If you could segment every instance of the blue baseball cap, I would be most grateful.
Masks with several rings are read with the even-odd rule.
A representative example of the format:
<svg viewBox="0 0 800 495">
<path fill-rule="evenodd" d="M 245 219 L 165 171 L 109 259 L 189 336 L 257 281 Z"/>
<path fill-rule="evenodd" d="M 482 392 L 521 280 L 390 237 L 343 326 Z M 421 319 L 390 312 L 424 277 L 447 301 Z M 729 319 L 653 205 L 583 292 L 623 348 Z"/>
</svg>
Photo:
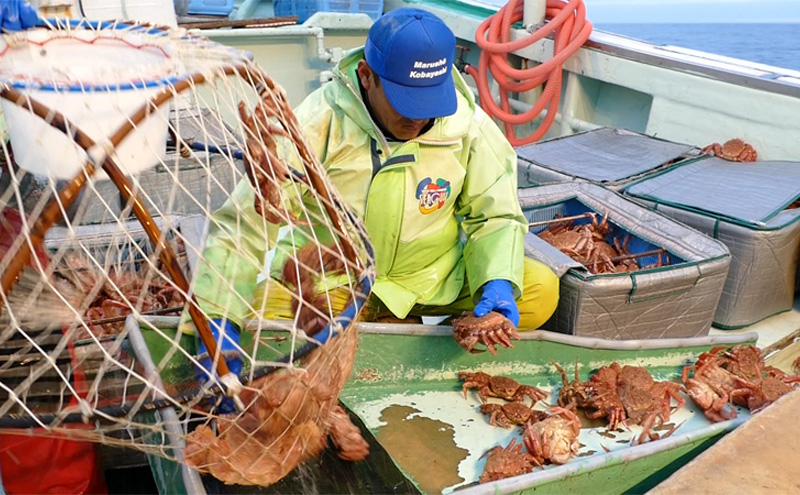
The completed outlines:
<svg viewBox="0 0 800 495">
<path fill-rule="evenodd" d="M 451 70 L 455 49 L 455 36 L 442 20 L 427 11 L 411 8 L 401 8 L 390 12 L 378 18 L 369 31 L 364 51 L 367 64 L 378 74 L 388 101 L 399 114 L 410 119 L 426 119 L 446 116 L 455 113 L 457 106 L 456 94 Z"/>
</svg>

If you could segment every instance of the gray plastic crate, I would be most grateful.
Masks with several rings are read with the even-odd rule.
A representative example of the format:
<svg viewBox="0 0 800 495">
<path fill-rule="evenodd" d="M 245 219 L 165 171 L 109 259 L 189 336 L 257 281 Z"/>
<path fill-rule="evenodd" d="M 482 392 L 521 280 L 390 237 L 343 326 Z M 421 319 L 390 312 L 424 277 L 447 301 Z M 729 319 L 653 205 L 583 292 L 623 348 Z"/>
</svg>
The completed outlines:
<svg viewBox="0 0 800 495">
<path fill-rule="evenodd" d="M 730 264 L 730 255 L 724 244 L 657 213 L 650 211 L 612 191 L 589 183 L 549 185 L 521 190 L 518 198 L 529 223 L 554 218 L 557 213 L 574 215 L 582 208 L 603 215 L 607 213 L 616 234 L 631 234 L 634 241 L 628 246 L 633 253 L 645 252 L 655 247 L 664 248 L 669 254 L 669 261 L 660 267 L 622 273 L 594 274 L 535 235 L 545 227 L 532 228 L 526 239 L 526 254 L 547 264 L 560 276 L 560 300 L 555 314 L 542 328 L 568 334 L 609 339 L 673 338 L 701 336 L 708 333 Z M 653 260 L 642 259 L 641 265 L 653 264 Z"/>
<path fill-rule="evenodd" d="M 637 179 L 654 173 L 698 155 L 699 150 L 691 145 L 676 143 L 621 129 L 605 127 L 593 130 L 517 148 L 519 187 L 528 187 L 554 183 L 578 181 L 587 181 L 616 190 Z"/>
<path fill-rule="evenodd" d="M 209 154 L 205 166 L 199 166 L 196 161 L 181 158 L 175 163 L 168 160 L 169 168 L 160 165 L 135 175 L 136 192 L 143 197 L 145 204 L 153 215 L 159 216 L 158 212 L 168 215 L 185 215 L 202 214 L 215 211 L 223 204 L 243 176 L 243 166 L 240 160 L 234 161 L 234 169 L 229 158 L 220 154 Z M 110 180 L 94 182 L 97 193 L 87 190 L 69 212 L 73 216 L 80 219 L 80 224 L 86 225 L 113 222 L 116 217 L 133 218 L 133 214 L 126 208 L 118 190 Z M 108 208 L 97 199 L 97 195 L 104 198 L 108 204 Z"/>
<path fill-rule="evenodd" d="M 778 162 L 734 163 L 717 158 L 705 158 L 630 185 L 624 193 L 646 206 L 720 240 L 728 246 L 732 256 L 731 267 L 714 319 L 714 325 L 724 329 L 734 329 L 747 326 L 774 315 L 790 310 L 793 306 L 800 251 L 800 209 L 788 207 L 800 197 L 800 162 Z"/>
</svg>

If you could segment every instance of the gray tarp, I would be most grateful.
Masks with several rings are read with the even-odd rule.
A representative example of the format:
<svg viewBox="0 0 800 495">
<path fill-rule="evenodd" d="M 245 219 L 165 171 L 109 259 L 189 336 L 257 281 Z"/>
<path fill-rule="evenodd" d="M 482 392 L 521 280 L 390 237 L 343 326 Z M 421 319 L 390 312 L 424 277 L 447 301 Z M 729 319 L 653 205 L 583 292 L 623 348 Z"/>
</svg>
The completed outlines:
<svg viewBox="0 0 800 495">
<path fill-rule="evenodd" d="M 626 189 L 627 194 L 660 203 L 687 208 L 692 208 L 752 225 L 762 226 L 800 196 L 800 163 L 781 161 L 746 163 L 731 162 L 715 157 L 698 160 L 636 183 Z"/>
<path fill-rule="evenodd" d="M 687 156 L 694 148 L 689 145 L 675 143 L 651 137 L 630 131 L 605 127 L 595 130 L 517 148 L 520 187 L 580 179 L 611 185 L 637 177 L 644 173 L 656 170 L 668 163 Z"/>
</svg>

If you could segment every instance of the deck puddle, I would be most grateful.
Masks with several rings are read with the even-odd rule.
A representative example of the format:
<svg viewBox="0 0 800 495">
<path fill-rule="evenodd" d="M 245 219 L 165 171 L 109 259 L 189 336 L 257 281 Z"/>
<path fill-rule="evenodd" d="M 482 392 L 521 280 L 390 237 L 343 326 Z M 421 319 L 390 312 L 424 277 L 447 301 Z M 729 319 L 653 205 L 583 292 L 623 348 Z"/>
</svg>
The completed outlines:
<svg viewBox="0 0 800 495">
<path fill-rule="evenodd" d="M 587 417 L 584 410 L 578 409 L 576 414 L 581 421 L 581 429 L 589 429 L 601 427 L 607 425 L 607 420 L 604 418 L 591 419 Z"/>
<path fill-rule="evenodd" d="M 611 439 L 615 439 L 616 435 L 613 433 L 607 430 L 596 430 L 598 434 L 599 435 L 603 437 Z"/>
<path fill-rule="evenodd" d="M 444 488 L 458 484 L 465 480 L 458 475 L 458 464 L 467 457 L 468 451 L 456 446 L 453 426 L 437 420 L 413 415 L 422 412 L 414 407 L 393 405 L 381 410 L 380 421 L 386 423 L 377 430 L 376 438 L 402 469 L 411 476 L 423 492 L 432 493 L 441 493 Z"/>
</svg>

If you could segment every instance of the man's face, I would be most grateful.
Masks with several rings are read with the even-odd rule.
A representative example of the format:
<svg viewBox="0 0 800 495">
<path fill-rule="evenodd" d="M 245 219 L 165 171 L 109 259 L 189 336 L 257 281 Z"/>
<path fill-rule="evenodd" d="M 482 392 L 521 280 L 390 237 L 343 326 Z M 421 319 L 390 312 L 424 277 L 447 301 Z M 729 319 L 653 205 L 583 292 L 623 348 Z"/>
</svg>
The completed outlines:
<svg viewBox="0 0 800 495">
<path fill-rule="evenodd" d="M 371 107 L 378 124 L 397 138 L 404 141 L 417 137 L 430 119 L 415 120 L 404 117 L 395 111 L 386 97 L 377 75 L 373 74 L 366 62 L 362 60 L 358 64 L 357 72 L 362 85 L 365 89 Z"/>
</svg>

